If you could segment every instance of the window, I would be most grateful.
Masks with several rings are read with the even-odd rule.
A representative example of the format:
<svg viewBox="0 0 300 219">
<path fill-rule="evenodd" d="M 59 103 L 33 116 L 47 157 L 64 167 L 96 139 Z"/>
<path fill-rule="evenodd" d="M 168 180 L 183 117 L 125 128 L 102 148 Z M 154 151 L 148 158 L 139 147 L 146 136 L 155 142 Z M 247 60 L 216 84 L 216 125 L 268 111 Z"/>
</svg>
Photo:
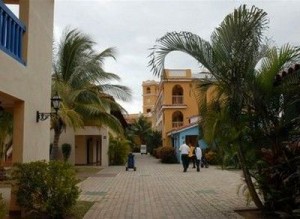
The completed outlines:
<svg viewBox="0 0 300 219">
<path fill-rule="evenodd" d="M 179 85 L 175 85 L 172 90 L 172 104 L 183 104 L 183 88 Z"/>
<path fill-rule="evenodd" d="M 178 111 L 177 111 L 173 113 L 172 116 L 172 127 L 175 128 L 183 126 L 183 116 L 182 112 Z"/>
</svg>

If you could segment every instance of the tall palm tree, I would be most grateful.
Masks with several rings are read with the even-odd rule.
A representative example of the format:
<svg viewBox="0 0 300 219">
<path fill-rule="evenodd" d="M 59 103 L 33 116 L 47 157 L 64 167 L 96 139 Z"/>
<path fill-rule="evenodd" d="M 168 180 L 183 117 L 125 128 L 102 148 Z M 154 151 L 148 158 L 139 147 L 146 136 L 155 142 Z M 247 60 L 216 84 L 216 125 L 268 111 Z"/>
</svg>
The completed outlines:
<svg viewBox="0 0 300 219">
<path fill-rule="evenodd" d="M 104 71 L 103 66 L 105 58 L 115 58 L 115 48 L 109 48 L 100 53 L 95 52 L 93 48 L 95 44 L 89 37 L 76 29 L 72 30 L 66 30 L 58 46 L 54 59 L 54 71 L 52 79 L 53 83 L 52 88 L 52 92 L 58 94 L 62 100 L 61 106 L 57 117 L 52 118 L 52 122 L 51 126 L 54 130 L 54 139 L 51 156 L 52 159 L 57 159 L 59 154 L 58 145 L 60 135 L 66 126 L 73 127 L 74 129 L 82 127 L 86 124 L 92 125 L 100 127 L 104 124 L 117 133 L 123 133 L 123 129 L 120 123 L 114 116 L 110 114 L 110 110 L 116 110 L 125 111 L 119 104 L 114 101 L 114 98 L 120 99 L 127 102 L 131 97 L 131 90 L 125 86 L 112 84 L 111 81 L 121 81 L 118 75 Z"/>
<path fill-rule="evenodd" d="M 251 92 L 250 96 L 249 107 L 259 118 L 258 118 L 264 131 L 266 136 L 273 140 L 272 150 L 276 155 L 279 151 L 278 138 L 280 135 L 278 131 L 280 131 L 280 126 L 284 126 L 285 115 L 279 116 L 285 107 L 286 108 L 287 103 L 295 99 L 291 96 L 298 93 L 294 88 L 298 89 L 297 86 L 293 86 L 291 81 L 287 86 L 273 86 L 276 75 L 285 68 L 289 67 L 294 63 L 299 62 L 300 54 L 300 49 L 287 44 L 278 49 L 274 47 L 269 49 L 264 59 L 262 60 L 260 68 L 258 68 L 254 78 L 249 84 Z M 281 102 L 281 100 L 283 93 L 285 97 L 285 103 Z M 295 78 L 294 83 L 298 80 Z"/>
<path fill-rule="evenodd" d="M 211 35 L 211 43 L 192 33 L 188 32 L 176 32 L 168 33 L 157 41 L 150 55 L 151 59 L 149 63 L 155 75 L 160 75 L 164 67 L 164 61 L 166 56 L 173 51 L 181 51 L 190 55 L 196 59 L 199 63 L 209 70 L 217 82 L 220 89 L 226 97 L 225 102 L 228 108 L 229 117 L 233 125 L 234 133 L 239 133 L 232 143 L 238 148 L 238 154 L 241 165 L 248 188 L 254 202 L 258 208 L 263 208 L 262 203 L 255 190 L 249 171 L 245 165 L 246 161 L 243 152 L 242 136 L 240 131 L 242 127 L 241 117 L 247 95 L 246 91 L 247 79 L 254 74 L 254 70 L 259 60 L 264 56 L 265 52 L 264 47 L 262 47 L 263 32 L 266 27 L 267 22 L 266 13 L 262 10 L 254 6 L 249 9 L 243 4 L 231 14 L 227 15 L 222 23 Z"/>
<path fill-rule="evenodd" d="M 299 180 L 292 181 L 297 174 L 296 167 L 299 163 L 300 153 L 295 150 L 294 153 L 290 153 L 286 146 L 291 140 L 290 136 L 295 131 L 299 133 L 299 121 L 296 120 L 299 115 L 299 105 L 296 104 L 299 99 L 299 83 L 300 75 L 298 71 L 290 67 L 295 63 L 299 63 L 300 59 L 300 50 L 287 44 L 279 48 L 270 48 L 257 71 L 254 78 L 249 85 L 249 100 L 247 106 L 248 110 L 249 124 L 255 128 L 252 134 L 254 140 L 253 145 L 261 149 L 260 154 L 259 166 L 254 173 L 260 188 L 263 192 L 266 207 L 278 211 L 284 211 L 289 214 L 293 214 L 293 209 L 297 208 L 295 203 L 297 199 L 293 197 L 298 191 L 294 188 L 299 188 Z M 287 74 L 284 70 L 289 68 L 287 78 L 277 85 L 273 78 L 278 78 L 278 73 L 283 71 L 282 75 Z"/>
<path fill-rule="evenodd" d="M 127 133 L 131 139 L 137 139 L 135 140 L 139 141 L 134 143 L 146 144 L 147 137 L 148 137 L 151 131 L 151 124 L 142 114 L 138 119 L 138 120 L 133 123 L 129 128 L 127 131 Z"/>
<path fill-rule="evenodd" d="M 266 14 L 264 11 L 253 6 L 249 9 L 243 4 L 231 14 L 228 15 L 217 29 L 213 32 L 210 43 L 196 35 L 188 32 L 172 33 L 168 33 L 157 41 L 150 55 L 151 59 L 149 63 L 155 75 L 160 75 L 164 67 L 164 62 L 166 55 L 173 51 L 182 51 L 192 56 L 201 64 L 208 69 L 213 76 L 211 80 L 207 81 L 202 80 L 199 89 L 203 89 L 205 94 L 208 87 L 214 86 L 217 94 L 212 98 L 210 108 L 206 105 L 201 107 L 201 116 L 204 117 L 205 125 L 210 127 L 210 139 L 216 139 L 216 132 L 226 134 L 225 138 L 220 137 L 235 148 L 236 148 L 241 165 L 248 188 L 253 200 L 257 207 L 262 208 L 262 203 L 256 192 L 255 187 L 252 181 L 245 155 L 248 148 L 246 146 L 256 146 L 254 142 L 248 143 L 253 127 L 261 128 L 262 126 L 268 130 L 272 127 L 278 126 L 278 114 L 280 111 L 280 105 L 278 102 L 281 91 L 274 90 L 272 86 L 274 76 L 282 69 L 296 60 L 299 60 L 299 50 L 288 46 L 284 46 L 278 51 L 262 43 L 263 33 L 267 23 Z M 273 128 L 273 132 L 271 136 L 275 136 L 279 133 Z M 278 149 L 278 144 L 273 147 L 274 152 Z M 256 124 L 252 126 L 255 118 Z"/>
</svg>

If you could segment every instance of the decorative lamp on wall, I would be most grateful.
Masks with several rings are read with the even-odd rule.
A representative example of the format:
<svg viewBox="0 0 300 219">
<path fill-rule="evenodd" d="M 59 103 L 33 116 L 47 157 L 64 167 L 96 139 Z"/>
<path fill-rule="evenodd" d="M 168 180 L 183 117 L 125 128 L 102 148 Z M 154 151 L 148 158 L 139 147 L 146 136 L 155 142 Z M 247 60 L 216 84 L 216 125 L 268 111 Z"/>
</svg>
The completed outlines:
<svg viewBox="0 0 300 219">
<path fill-rule="evenodd" d="M 50 117 L 56 116 L 58 111 L 60 107 L 61 99 L 57 93 L 56 92 L 56 96 L 55 94 L 51 99 L 51 106 L 54 108 L 55 112 L 45 113 L 37 111 L 36 116 L 36 122 L 43 121 L 49 118 Z"/>
</svg>

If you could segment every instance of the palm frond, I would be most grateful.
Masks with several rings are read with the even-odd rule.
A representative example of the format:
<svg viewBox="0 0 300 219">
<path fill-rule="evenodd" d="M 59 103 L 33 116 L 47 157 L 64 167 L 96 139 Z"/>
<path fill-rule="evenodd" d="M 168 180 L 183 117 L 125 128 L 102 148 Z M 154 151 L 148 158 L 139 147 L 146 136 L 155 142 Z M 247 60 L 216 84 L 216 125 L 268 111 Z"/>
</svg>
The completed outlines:
<svg viewBox="0 0 300 219">
<path fill-rule="evenodd" d="M 131 100 L 132 94 L 132 90 L 126 86 L 113 84 L 102 84 L 97 87 L 100 87 L 103 92 L 112 96 L 117 99 L 124 101 L 128 101 Z"/>
<path fill-rule="evenodd" d="M 156 41 L 156 45 L 151 49 L 152 51 L 149 57 L 150 57 L 149 66 L 151 66 L 151 70 L 153 74 L 158 76 L 162 75 L 164 67 L 164 63 L 166 56 L 170 53 L 174 51 L 178 51 L 186 53 L 190 55 L 197 60 L 200 64 L 204 66 L 209 70 L 212 68 L 211 63 L 211 57 L 212 53 L 210 44 L 206 41 L 198 36 L 192 33 L 188 32 L 171 32 L 162 37 Z"/>
<path fill-rule="evenodd" d="M 116 59 L 115 54 L 116 56 L 117 52 L 116 48 L 108 48 L 106 49 L 97 55 L 96 58 L 101 65 L 102 65 L 104 64 L 104 60 L 107 58 L 111 58 Z"/>
<path fill-rule="evenodd" d="M 260 81 L 262 88 L 269 92 L 273 89 L 274 89 L 273 84 L 274 79 L 277 74 L 281 71 L 288 66 L 290 66 L 294 63 L 300 60 L 300 50 L 287 44 L 284 45 L 278 49 L 274 47 L 268 50 L 266 56 L 262 61 L 261 66 L 258 70 L 258 80 Z"/>
</svg>

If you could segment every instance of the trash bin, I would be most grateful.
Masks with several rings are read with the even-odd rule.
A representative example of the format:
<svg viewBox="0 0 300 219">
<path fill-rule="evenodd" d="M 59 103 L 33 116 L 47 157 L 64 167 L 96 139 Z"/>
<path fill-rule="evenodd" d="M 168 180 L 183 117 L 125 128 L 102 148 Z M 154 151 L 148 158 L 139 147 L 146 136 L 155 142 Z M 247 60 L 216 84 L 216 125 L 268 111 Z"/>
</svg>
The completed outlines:
<svg viewBox="0 0 300 219">
<path fill-rule="evenodd" d="M 129 152 L 128 157 L 126 169 L 127 172 L 129 168 L 130 169 L 134 169 L 135 172 L 136 170 L 134 158 L 134 156 L 131 152 L 130 154 Z"/>
</svg>

